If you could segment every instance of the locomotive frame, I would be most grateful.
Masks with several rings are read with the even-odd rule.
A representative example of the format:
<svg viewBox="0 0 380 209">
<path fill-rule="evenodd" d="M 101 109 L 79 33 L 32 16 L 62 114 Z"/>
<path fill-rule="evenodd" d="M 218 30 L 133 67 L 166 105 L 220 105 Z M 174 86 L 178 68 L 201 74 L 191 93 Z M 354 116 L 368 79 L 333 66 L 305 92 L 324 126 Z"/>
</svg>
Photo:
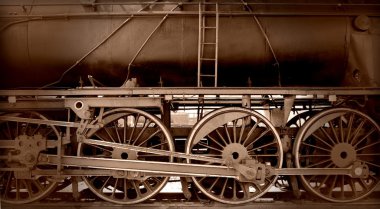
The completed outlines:
<svg viewBox="0 0 380 209">
<path fill-rule="evenodd" d="M 265 185 L 268 179 L 279 176 L 345 176 L 352 181 L 362 182 L 374 175 L 372 166 L 376 166 L 376 160 L 366 163 L 360 160 L 350 161 L 349 166 L 344 162 L 347 156 L 337 157 L 331 154 L 331 160 L 341 166 L 333 167 L 318 167 L 310 168 L 299 166 L 282 168 L 283 162 L 289 166 L 293 157 L 284 159 L 283 148 L 285 141 L 297 137 L 298 127 L 287 127 L 286 122 L 293 107 L 317 109 L 329 109 L 321 112 L 333 111 L 329 117 L 314 121 L 318 128 L 338 118 L 349 113 L 365 119 L 358 128 L 349 127 L 348 117 L 335 128 L 342 132 L 328 131 L 333 136 L 361 135 L 363 140 L 379 134 L 379 128 L 376 122 L 353 109 L 338 107 L 347 96 L 366 97 L 377 97 L 380 92 L 377 88 L 254 88 L 95 88 L 91 87 L 67 90 L 26 90 L 0 91 L 0 95 L 9 99 L 0 103 L 0 109 L 7 112 L 0 116 L 0 120 L 24 125 L 33 124 L 50 127 L 62 127 L 54 139 L 47 139 L 38 134 L 30 136 L 26 131 L 18 137 L 8 140 L 1 140 L 0 145 L 3 149 L 14 149 L 19 150 L 0 157 L 8 163 L 17 162 L 25 166 L 1 168 L 1 172 L 14 172 L 15 177 L 14 181 L 34 181 L 44 175 L 58 180 L 72 176 L 111 177 L 117 179 L 127 179 L 142 182 L 148 178 L 167 178 L 171 176 L 192 177 L 194 183 L 200 178 L 234 179 L 238 182 L 250 184 Z M 163 149 L 148 148 L 143 145 L 138 146 L 99 138 L 93 139 L 93 133 L 103 129 L 108 130 L 110 121 L 132 113 L 142 115 L 159 126 L 166 138 L 174 143 L 173 137 L 186 137 L 205 147 L 191 150 L 188 145 L 186 152 L 180 152 L 174 149 L 174 144 L 168 147 L 163 146 L 163 142 L 157 145 Z M 252 134 L 255 126 L 251 124 L 249 132 L 242 130 L 245 119 L 259 117 L 246 124 L 263 121 L 264 127 L 257 128 L 256 141 L 272 131 L 277 148 L 273 148 L 273 143 L 261 142 L 260 146 L 268 146 L 277 151 L 271 154 L 263 154 L 263 156 L 277 156 L 277 160 L 269 159 L 266 163 L 250 157 L 243 147 L 236 145 L 243 141 L 244 136 Z M 198 114 L 203 114 L 201 110 L 208 108 L 214 109 L 193 126 L 183 127 L 169 124 L 172 110 L 195 106 L 199 108 Z M 151 129 L 156 125 L 147 125 L 145 120 L 139 126 L 136 118 L 135 124 L 123 125 L 118 122 L 114 133 L 108 133 L 111 138 L 120 138 L 123 129 L 130 134 L 132 129 L 140 133 L 137 137 L 153 138 Z M 49 120 L 44 117 L 39 118 L 20 116 L 18 112 L 28 111 L 45 112 L 49 110 L 68 112 L 67 120 Z M 210 157 L 208 153 L 222 145 L 220 139 L 210 138 L 210 132 L 218 130 L 220 126 L 225 127 L 225 133 L 217 132 L 221 138 L 230 137 L 223 152 L 222 157 Z M 112 148 L 111 159 L 91 156 L 82 156 L 81 148 L 91 146 L 99 149 Z M 270 188 L 268 187 L 249 198 L 240 197 L 231 201 L 230 197 L 219 198 L 209 194 L 212 199 L 231 204 L 238 204 L 251 201 L 263 195 Z M 346 197 L 342 200 L 334 196 L 327 197 L 323 194 L 318 195 L 333 202 L 345 202 L 362 198 L 375 188 L 373 180 L 368 189 L 363 195 Z M 153 195 L 137 196 L 137 200 L 125 201 L 110 197 L 95 189 L 91 189 L 103 199 L 117 203 L 137 203 Z M 262 108 L 264 103 L 274 103 L 266 108 L 270 112 L 278 111 L 267 120 L 253 109 Z M 345 153 L 355 159 L 359 159 L 351 148 L 343 145 L 330 153 Z M 145 154 L 166 159 L 165 163 L 138 159 Z M 79 142 L 78 155 L 66 154 L 67 146 Z M 371 131 L 363 138 L 363 126 L 366 121 L 370 123 Z M 77 123 L 69 118 L 72 113 L 77 117 Z M 322 150 L 329 148 L 324 140 Z M 56 149 L 52 154 L 42 150 Z M 48 169 L 39 169 L 40 166 L 53 166 Z M 288 146 L 285 153 L 293 153 Z M 379 142 L 370 142 L 370 148 Z M 264 93 L 275 97 L 262 97 Z M 9 202 L 21 203 L 12 198 Z M 364 152 L 364 155 L 378 155 Z M 208 138 L 206 145 L 202 140 Z M 301 151 L 295 150 L 293 156 Z M 160 119 L 153 115 L 162 115 Z M 150 134 L 144 134 L 144 129 Z M 341 141 L 336 144 L 346 144 Z M 242 122 L 235 121 L 243 118 Z M 315 144 L 308 146 L 319 147 Z M 278 162 L 276 166 L 270 164 Z M 299 184 L 293 180 L 292 184 Z M 123 123 L 129 120 L 124 118 Z M 342 193 L 351 193 L 343 190 Z M 219 106 L 231 106 L 223 108 Z"/>
</svg>

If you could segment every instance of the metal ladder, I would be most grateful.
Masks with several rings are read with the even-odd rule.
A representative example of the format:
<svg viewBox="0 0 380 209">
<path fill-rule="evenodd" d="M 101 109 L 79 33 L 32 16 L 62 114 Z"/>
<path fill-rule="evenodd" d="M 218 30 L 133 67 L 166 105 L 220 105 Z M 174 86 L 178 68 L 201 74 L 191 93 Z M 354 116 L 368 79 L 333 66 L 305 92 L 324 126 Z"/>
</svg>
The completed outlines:
<svg viewBox="0 0 380 209">
<path fill-rule="evenodd" d="M 212 4 L 206 4 L 203 0 L 203 3 L 199 2 L 199 27 L 198 50 L 198 59 L 197 86 L 201 87 L 206 85 L 209 86 L 217 87 L 218 67 L 218 46 L 219 24 L 219 12 L 218 3 Z M 211 17 L 210 14 L 215 13 L 214 20 L 212 15 Z M 210 7 L 215 7 L 215 10 L 210 10 Z"/>
</svg>

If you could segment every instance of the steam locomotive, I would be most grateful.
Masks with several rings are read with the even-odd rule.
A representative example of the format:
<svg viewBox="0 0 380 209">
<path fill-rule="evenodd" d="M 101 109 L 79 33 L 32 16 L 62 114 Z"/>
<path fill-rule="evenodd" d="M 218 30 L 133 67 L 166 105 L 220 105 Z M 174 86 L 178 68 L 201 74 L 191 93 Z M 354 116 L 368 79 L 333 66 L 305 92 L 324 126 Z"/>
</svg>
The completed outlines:
<svg viewBox="0 0 380 209">
<path fill-rule="evenodd" d="M 12 204 L 23 204 L 45 199 L 69 186 L 73 187 L 74 196 L 86 195 L 77 191 L 78 178 L 91 192 L 103 200 L 119 204 L 137 204 L 153 198 L 162 190 L 170 179 L 176 178 L 181 184 L 184 197 L 200 196 L 228 204 L 240 204 L 255 201 L 274 187 L 293 192 L 296 199 L 309 193 L 332 202 L 348 202 L 360 200 L 370 195 L 378 186 L 380 171 L 379 120 L 380 68 L 380 3 L 374 0 L 320 0 L 313 2 L 302 0 L 271 0 L 267 1 L 239 0 L 138 0 L 134 1 L 84 0 L 47 1 L 43 0 L 2 0 L 0 4 L 0 175 L 0 191 L 1 201 Z"/>
</svg>

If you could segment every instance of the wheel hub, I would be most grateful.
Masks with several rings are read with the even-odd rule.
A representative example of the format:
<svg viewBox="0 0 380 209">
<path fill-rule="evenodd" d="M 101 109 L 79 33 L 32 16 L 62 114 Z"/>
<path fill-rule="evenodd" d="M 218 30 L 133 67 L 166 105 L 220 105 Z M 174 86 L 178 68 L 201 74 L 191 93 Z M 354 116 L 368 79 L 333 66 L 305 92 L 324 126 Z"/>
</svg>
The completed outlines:
<svg viewBox="0 0 380 209">
<path fill-rule="evenodd" d="M 236 163 L 240 163 L 243 159 L 247 159 L 249 155 L 247 150 L 242 144 L 238 143 L 233 143 L 226 146 L 223 151 L 222 154 L 223 159 L 224 159 L 234 164 Z"/>
<path fill-rule="evenodd" d="M 34 136 L 20 135 L 15 138 L 15 142 L 16 148 L 19 152 L 18 156 L 19 162 L 29 167 L 33 167 L 37 162 L 38 156 L 40 152 L 46 149 L 46 138 L 39 134 L 32 135 Z"/>
<path fill-rule="evenodd" d="M 339 143 L 334 146 L 331 152 L 331 158 L 334 164 L 339 167 L 347 167 L 353 163 L 356 159 L 356 152 L 354 148 L 351 144 L 345 143 Z"/>
</svg>

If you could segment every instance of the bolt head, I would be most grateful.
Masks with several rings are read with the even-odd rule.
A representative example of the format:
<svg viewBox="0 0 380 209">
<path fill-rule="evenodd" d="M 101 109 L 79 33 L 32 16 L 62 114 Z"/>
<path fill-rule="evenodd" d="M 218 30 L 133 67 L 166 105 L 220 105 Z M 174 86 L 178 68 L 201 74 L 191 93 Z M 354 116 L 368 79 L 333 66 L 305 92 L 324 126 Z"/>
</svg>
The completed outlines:
<svg viewBox="0 0 380 209">
<path fill-rule="evenodd" d="M 354 169 L 354 174 L 357 176 L 361 176 L 363 173 L 363 169 L 360 167 L 358 167 Z"/>
</svg>

